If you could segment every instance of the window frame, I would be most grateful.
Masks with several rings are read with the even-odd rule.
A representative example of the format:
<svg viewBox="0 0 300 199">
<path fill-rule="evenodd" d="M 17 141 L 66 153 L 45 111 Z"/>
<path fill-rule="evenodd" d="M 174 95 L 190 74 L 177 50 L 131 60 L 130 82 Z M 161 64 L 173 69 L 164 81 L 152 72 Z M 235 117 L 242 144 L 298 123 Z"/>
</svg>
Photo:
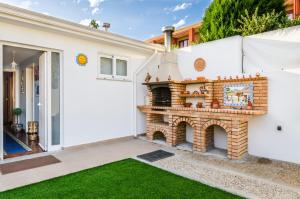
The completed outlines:
<svg viewBox="0 0 300 199">
<path fill-rule="evenodd" d="M 179 48 L 183 48 L 190 46 L 189 45 L 189 39 L 187 38 L 183 39 L 182 39 L 178 41 L 178 44 Z M 181 47 L 180 44 L 183 43 L 183 46 Z M 187 45 L 185 47 L 185 41 Z"/>
<path fill-rule="evenodd" d="M 107 77 L 108 78 L 113 76 L 114 72 L 114 68 L 113 63 L 114 65 L 114 60 L 113 56 L 107 55 L 102 54 L 104 55 L 99 55 L 98 58 L 98 78 L 99 76 L 103 77 Z M 102 74 L 101 71 L 101 58 L 105 58 L 112 59 L 112 74 L 110 75 L 106 74 Z"/>
<path fill-rule="evenodd" d="M 115 68 L 115 74 L 114 72 L 115 77 L 122 79 L 128 79 L 129 75 L 128 76 L 129 72 L 129 62 L 128 58 L 117 56 L 115 56 L 114 59 L 113 63 Z M 117 74 L 117 60 L 126 61 L 126 76 L 118 75 Z"/>
<path fill-rule="evenodd" d="M 129 81 L 130 67 L 130 63 L 128 58 L 123 56 L 113 55 L 106 54 L 100 53 L 99 53 L 97 57 L 98 61 L 98 65 L 97 78 L 99 79 L 103 79 L 125 81 Z M 101 73 L 101 57 L 108 58 L 112 59 L 112 75 L 102 74 Z M 127 75 L 125 76 L 117 75 L 117 59 L 119 60 L 126 61 L 127 63 Z"/>
</svg>

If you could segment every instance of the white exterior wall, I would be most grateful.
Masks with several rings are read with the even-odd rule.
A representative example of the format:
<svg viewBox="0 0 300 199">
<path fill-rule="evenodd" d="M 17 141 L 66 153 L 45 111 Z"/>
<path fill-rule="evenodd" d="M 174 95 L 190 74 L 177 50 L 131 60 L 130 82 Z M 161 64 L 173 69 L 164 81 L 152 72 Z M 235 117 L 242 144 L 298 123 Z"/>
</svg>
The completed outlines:
<svg viewBox="0 0 300 199">
<path fill-rule="evenodd" d="M 253 73 L 258 71 L 267 76 L 269 80 L 269 110 L 267 115 L 250 120 L 249 125 L 249 153 L 254 155 L 296 163 L 300 164 L 300 143 L 300 131 L 299 124 L 300 118 L 299 114 L 300 110 L 300 90 L 298 87 L 300 84 L 300 58 L 299 54 L 300 50 L 300 26 L 269 32 L 244 38 L 244 49 L 245 53 L 244 66 L 246 73 Z M 282 126 L 282 131 L 277 130 L 278 125 Z M 287 72 L 290 70 L 297 73 Z"/>
<path fill-rule="evenodd" d="M 61 50 L 63 54 L 62 66 L 63 92 L 63 103 L 61 107 L 63 114 L 63 146 L 66 147 L 126 136 L 134 135 L 133 128 L 133 82 L 100 80 L 97 79 L 98 53 L 105 53 L 129 58 L 129 73 L 132 80 L 133 73 L 147 58 L 151 56 L 151 52 L 141 51 L 135 49 L 85 40 L 52 32 L 48 32 L 10 23 L 0 22 L 0 40 L 48 48 Z M 88 63 L 84 68 L 76 64 L 76 57 L 79 53 L 83 53 L 87 55 L 88 59 Z"/>
<path fill-rule="evenodd" d="M 181 73 L 184 79 L 189 78 L 195 79 L 199 76 L 204 76 L 211 79 L 216 79 L 218 75 L 225 76 L 241 74 L 242 72 L 241 68 L 242 60 L 242 42 L 241 44 L 242 38 L 238 36 L 220 40 L 214 41 L 198 45 L 188 47 L 177 50 L 178 60 L 178 66 Z M 206 62 L 206 66 L 205 70 L 201 72 L 197 72 L 194 68 L 194 61 L 198 58 L 203 58 Z"/>
</svg>

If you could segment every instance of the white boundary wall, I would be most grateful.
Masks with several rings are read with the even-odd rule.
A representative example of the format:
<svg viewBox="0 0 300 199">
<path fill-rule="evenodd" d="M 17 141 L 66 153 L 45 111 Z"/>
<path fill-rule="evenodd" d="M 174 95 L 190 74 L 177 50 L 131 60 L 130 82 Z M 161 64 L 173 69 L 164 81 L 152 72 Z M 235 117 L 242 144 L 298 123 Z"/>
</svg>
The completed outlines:
<svg viewBox="0 0 300 199">
<path fill-rule="evenodd" d="M 289 28 L 252 36 L 244 38 L 244 50 L 245 54 L 244 61 L 244 68 L 247 73 L 254 73 L 258 71 L 265 75 L 269 78 L 269 111 L 267 115 L 253 119 L 249 124 L 249 153 L 255 155 L 297 163 L 300 163 L 300 113 L 300 91 L 299 87 L 300 83 L 300 55 L 300 27 Z M 282 131 L 277 130 L 278 125 L 282 126 Z"/>
</svg>

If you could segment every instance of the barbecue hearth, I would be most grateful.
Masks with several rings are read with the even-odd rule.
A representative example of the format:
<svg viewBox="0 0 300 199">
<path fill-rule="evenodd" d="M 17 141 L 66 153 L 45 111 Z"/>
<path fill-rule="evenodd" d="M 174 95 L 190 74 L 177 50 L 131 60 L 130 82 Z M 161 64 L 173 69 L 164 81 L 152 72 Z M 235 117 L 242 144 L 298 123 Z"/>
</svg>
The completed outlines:
<svg viewBox="0 0 300 199">
<path fill-rule="evenodd" d="M 153 101 L 152 100 L 153 106 L 157 106 L 170 107 L 171 105 L 171 93 L 170 88 L 166 87 L 157 87 L 152 89 L 152 93 Z"/>
</svg>

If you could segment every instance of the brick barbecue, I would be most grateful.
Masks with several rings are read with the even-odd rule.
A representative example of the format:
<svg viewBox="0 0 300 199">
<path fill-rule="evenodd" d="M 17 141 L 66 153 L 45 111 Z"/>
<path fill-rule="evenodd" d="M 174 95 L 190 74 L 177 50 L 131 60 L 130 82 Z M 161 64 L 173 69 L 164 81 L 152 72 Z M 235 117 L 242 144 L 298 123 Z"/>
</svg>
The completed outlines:
<svg viewBox="0 0 300 199">
<path fill-rule="evenodd" d="M 214 147 L 214 126 L 218 126 L 224 129 L 227 134 L 227 155 L 229 159 L 241 159 L 248 151 L 248 122 L 251 118 L 267 114 L 268 108 L 268 78 L 258 75 L 254 77 L 230 77 L 222 79 L 219 76 L 218 80 L 209 80 L 205 78 L 198 80 L 150 82 L 144 84 L 148 88 L 147 104 L 138 106 L 139 110 L 146 114 L 147 127 L 146 134 L 148 140 L 160 139 L 165 140 L 168 145 L 175 146 L 186 142 L 186 125 L 190 125 L 193 129 L 193 139 L 192 148 L 194 152 L 200 152 L 204 153 Z M 251 85 L 253 89 L 250 107 L 244 106 L 230 106 L 224 102 L 225 89 L 231 85 Z M 190 107 L 185 107 L 190 98 L 200 101 L 202 106 L 197 108 L 195 103 Z M 213 101 L 217 101 L 219 106 L 213 109 Z M 200 90 L 194 88 L 205 88 L 205 93 Z"/>
</svg>

